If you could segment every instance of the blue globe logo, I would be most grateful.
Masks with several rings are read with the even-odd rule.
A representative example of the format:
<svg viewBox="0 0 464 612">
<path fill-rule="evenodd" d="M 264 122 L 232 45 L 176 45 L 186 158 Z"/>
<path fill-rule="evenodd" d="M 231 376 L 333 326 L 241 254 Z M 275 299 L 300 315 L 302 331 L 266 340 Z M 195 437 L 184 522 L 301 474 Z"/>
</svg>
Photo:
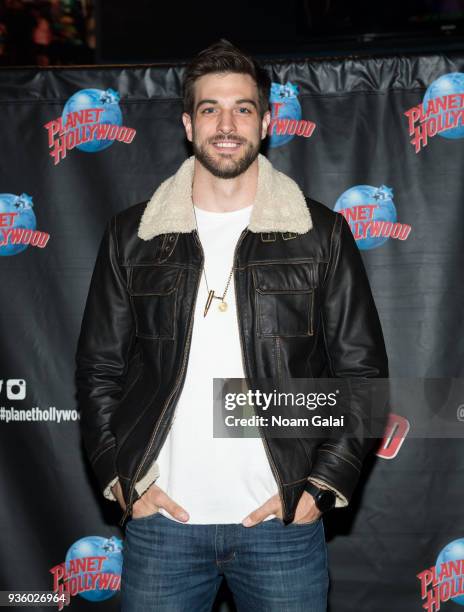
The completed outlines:
<svg viewBox="0 0 464 612">
<path fill-rule="evenodd" d="M 426 112 L 428 101 L 445 96 L 456 94 L 464 94 L 464 73 L 455 72 L 441 76 L 430 85 L 426 91 L 423 100 L 423 107 Z M 457 126 L 440 132 L 436 135 L 450 139 L 458 139 L 464 137 L 464 125 Z M 429 115 L 429 117 L 437 117 L 445 114 L 450 111 L 442 110 L 438 113 Z"/>
<path fill-rule="evenodd" d="M 89 536 L 77 540 L 69 549 L 64 560 L 67 565 L 70 560 L 88 557 L 104 556 L 108 557 L 103 562 L 100 572 L 121 575 L 122 567 L 122 551 L 123 545 L 122 540 L 116 537 L 106 538 L 98 536 Z M 118 592 L 111 589 L 95 589 L 77 593 L 83 598 L 89 601 L 104 601 L 114 596 Z"/>
<path fill-rule="evenodd" d="M 395 206 L 393 202 L 393 190 L 384 185 L 377 187 L 366 185 L 359 185 L 351 188 L 344 192 L 337 200 L 334 209 L 337 212 L 346 211 L 345 215 L 353 231 L 356 220 L 356 210 L 362 210 L 357 207 L 369 206 L 376 208 L 363 210 L 370 210 L 368 221 L 381 221 L 397 223 L 397 214 Z M 388 236 L 382 236 L 374 237 L 369 235 L 369 230 L 366 238 L 356 239 L 357 244 L 360 250 L 365 250 L 377 248 L 383 244 L 388 240 Z M 364 224 L 367 220 L 360 222 Z M 356 235 L 356 231 L 352 233 Z"/>
<path fill-rule="evenodd" d="M 297 96 L 299 91 L 297 85 L 293 85 L 290 81 L 285 84 L 272 83 L 270 97 L 271 108 L 274 109 L 272 103 L 278 103 L 282 104 L 278 109 L 277 119 L 290 119 L 299 121 L 302 117 L 302 111 L 300 103 Z M 276 126 L 273 127 L 269 140 L 269 146 L 272 148 L 283 146 L 289 142 L 294 138 L 295 134 L 276 134 Z"/>
<path fill-rule="evenodd" d="M 13 223 L 3 228 L 5 230 L 12 228 L 34 230 L 36 229 L 36 218 L 33 209 L 32 197 L 24 193 L 20 195 L 8 194 L 0 194 L 0 214 L 9 213 L 15 213 L 15 217 L 9 217 L 13 219 Z M 0 246 L 0 256 L 7 256 L 15 255 L 27 249 L 28 244 L 11 244 L 11 235 L 7 244 Z"/>
<path fill-rule="evenodd" d="M 446 545 L 438 555 L 435 568 L 438 576 L 440 573 L 441 565 L 448 562 L 464 560 L 464 537 L 453 541 Z M 459 576 L 453 577 L 455 578 L 443 579 L 440 584 L 454 581 L 455 585 L 455 590 L 459 592 Z M 459 595 L 455 597 L 451 597 L 451 600 L 464 607 L 464 595 Z"/>
<path fill-rule="evenodd" d="M 99 122 L 101 124 L 122 125 L 122 113 L 119 106 L 120 95 L 112 89 L 105 90 L 95 89 L 83 89 L 74 94 L 67 102 L 64 107 L 62 115 L 62 124 L 65 126 L 68 114 L 79 111 L 90 109 L 102 109 Z M 86 142 L 75 145 L 79 150 L 92 153 L 101 151 L 109 147 L 114 143 L 114 139 L 103 139 L 99 141 L 95 134 L 92 139 Z"/>
</svg>

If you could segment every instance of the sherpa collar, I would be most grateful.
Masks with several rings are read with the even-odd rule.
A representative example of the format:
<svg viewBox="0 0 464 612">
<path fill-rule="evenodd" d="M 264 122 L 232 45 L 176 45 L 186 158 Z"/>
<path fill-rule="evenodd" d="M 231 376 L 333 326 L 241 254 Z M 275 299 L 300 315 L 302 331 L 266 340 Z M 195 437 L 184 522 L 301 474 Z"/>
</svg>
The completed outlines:
<svg viewBox="0 0 464 612">
<path fill-rule="evenodd" d="M 312 220 L 303 194 L 295 181 L 286 175 L 276 170 L 264 156 L 259 153 L 258 160 L 258 185 L 248 228 L 251 232 L 290 232 L 304 234 L 312 228 Z M 156 190 L 144 209 L 138 229 L 138 236 L 144 240 L 149 240 L 156 236 L 167 233 L 187 233 L 196 229 L 192 200 L 192 187 L 194 168 L 194 156 L 191 156 L 183 163 L 175 174 L 163 182 Z"/>
</svg>

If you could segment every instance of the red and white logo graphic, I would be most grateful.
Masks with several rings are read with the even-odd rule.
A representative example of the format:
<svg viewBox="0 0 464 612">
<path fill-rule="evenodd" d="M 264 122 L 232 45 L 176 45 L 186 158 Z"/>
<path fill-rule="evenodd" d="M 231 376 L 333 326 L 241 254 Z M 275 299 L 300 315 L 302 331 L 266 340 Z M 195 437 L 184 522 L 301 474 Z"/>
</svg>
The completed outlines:
<svg viewBox="0 0 464 612">
<path fill-rule="evenodd" d="M 410 429 L 409 421 L 405 418 L 399 415 L 390 412 L 388 419 L 384 436 L 376 452 L 376 455 L 381 458 L 389 460 L 395 458 L 398 454 Z"/>
</svg>

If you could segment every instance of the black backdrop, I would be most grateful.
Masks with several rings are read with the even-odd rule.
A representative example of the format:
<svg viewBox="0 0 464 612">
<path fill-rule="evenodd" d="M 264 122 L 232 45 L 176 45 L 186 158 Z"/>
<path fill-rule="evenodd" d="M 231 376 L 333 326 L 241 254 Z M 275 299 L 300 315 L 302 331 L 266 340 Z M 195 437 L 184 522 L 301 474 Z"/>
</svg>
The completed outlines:
<svg viewBox="0 0 464 612">
<path fill-rule="evenodd" d="M 1 336 L 2 340 L 0 406 L 1 505 L 0 590 L 53 590 L 53 568 L 63 563 L 70 548 L 82 538 L 124 538 L 117 525 L 121 512 L 98 491 L 80 446 L 74 384 L 74 354 L 91 273 L 105 223 L 111 215 L 151 195 L 160 182 L 175 171 L 189 153 L 180 120 L 182 66 L 121 66 L 54 69 L 11 69 L 0 71 L 0 200 Z M 379 245 L 359 240 L 383 326 L 393 378 L 462 377 L 464 292 L 462 283 L 464 158 L 459 126 L 453 138 L 435 135 L 417 153 L 410 139 L 407 111 L 422 103 L 426 89 L 442 77 L 464 71 L 464 56 L 434 56 L 302 61 L 267 64 L 274 86 L 274 133 L 266 154 L 277 167 L 295 178 L 307 194 L 331 207 L 348 205 L 352 219 L 365 224 L 373 205 L 387 213 L 381 219 L 406 226 L 407 239 L 388 237 Z M 330 611 L 402 612 L 423 609 L 418 573 L 435 564 L 439 552 L 450 542 L 464 537 L 463 497 L 464 455 L 460 439 L 415 438 L 413 421 L 409 433 L 395 458 L 374 457 L 366 467 L 364 483 L 347 509 L 334 511 L 325 519 L 331 575 Z M 67 140 L 69 145 L 90 132 L 98 116 L 101 124 L 119 122 L 121 129 L 112 129 L 115 141 L 95 152 L 71 148 L 57 164 L 51 152 Z M 97 603 L 76 595 L 70 602 L 75 610 L 118 610 L 119 594 Z M 446 83 L 433 90 L 458 111 L 464 88 L 458 74 L 449 90 Z M 67 135 L 52 134 L 69 100 L 77 114 L 68 117 Z M 411 127 L 433 131 L 438 119 L 432 115 Z M 391 411 L 406 415 L 408 399 L 398 395 Z M 32 244 L 11 246 L 12 239 L 21 240 L 20 226 L 34 230 L 21 236 Z M 444 609 L 460 609 L 457 603 L 447 602 Z M 104 109 L 86 115 L 83 108 Z M 283 134 L 276 140 L 276 130 L 298 133 Z M 36 223 L 31 221 L 31 197 Z M 100 97 L 110 89 L 106 104 Z M 225 611 L 232 604 L 217 604 Z M 378 231 L 395 229 L 384 225 Z"/>
</svg>

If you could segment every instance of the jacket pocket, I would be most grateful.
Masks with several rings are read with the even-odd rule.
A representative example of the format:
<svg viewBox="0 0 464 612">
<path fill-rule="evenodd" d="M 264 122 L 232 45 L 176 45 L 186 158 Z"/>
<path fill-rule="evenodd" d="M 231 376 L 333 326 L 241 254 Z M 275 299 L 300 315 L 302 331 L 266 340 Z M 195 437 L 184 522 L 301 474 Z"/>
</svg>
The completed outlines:
<svg viewBox="0 0 464 612">
<path fill-rule="evenodd" d="M 178 284 L 181 272 L 176 268 L 172 268 L 161 266 L 132 266 L 129 272 L 128 287 L 135 320 L 136 335 L 141 338 L 154 339 L 175 339 L 177 296 Z"/>
<path fill-rule="evenodd" d="M 270 264 L 253 267 L 253 276 L 255 288 L 255 306 L 257 335 L 263 337 L 305 337 L 314 335 L 313 325 L 314 317 L 314 264 Z"/>
</svg>

